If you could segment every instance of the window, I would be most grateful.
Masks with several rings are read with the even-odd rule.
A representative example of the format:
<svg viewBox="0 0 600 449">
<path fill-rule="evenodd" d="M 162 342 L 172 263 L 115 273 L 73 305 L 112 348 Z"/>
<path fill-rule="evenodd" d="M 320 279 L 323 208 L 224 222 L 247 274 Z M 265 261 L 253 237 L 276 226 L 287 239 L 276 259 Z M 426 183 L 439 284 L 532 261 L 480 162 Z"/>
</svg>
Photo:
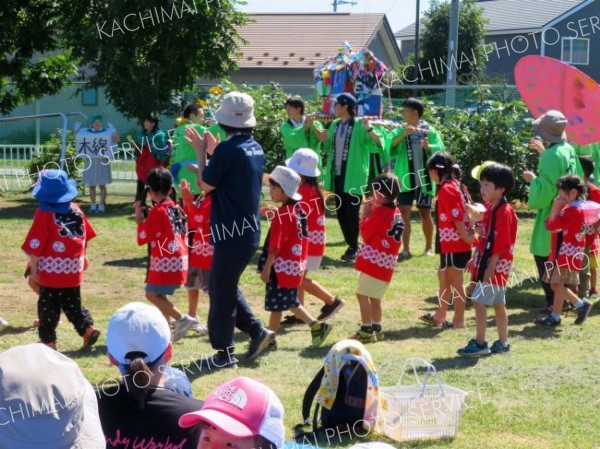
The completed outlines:
<svg viewBox="0 0 600 449">
<path fill-rule="evenodd" d="M 93 88 L 89 89 L 84 89 L 82 93 L 82 105 L 85 106 L 97 106 L 98 104 L 98 93 L 97 89 Z"/>
<path fill-rule="evenodd" d="M 589 65 L 589 39 L 581 38 L 562 38 L 562 45 L 561 60 L 564 62 L 576 65 Z"/>
</svg>

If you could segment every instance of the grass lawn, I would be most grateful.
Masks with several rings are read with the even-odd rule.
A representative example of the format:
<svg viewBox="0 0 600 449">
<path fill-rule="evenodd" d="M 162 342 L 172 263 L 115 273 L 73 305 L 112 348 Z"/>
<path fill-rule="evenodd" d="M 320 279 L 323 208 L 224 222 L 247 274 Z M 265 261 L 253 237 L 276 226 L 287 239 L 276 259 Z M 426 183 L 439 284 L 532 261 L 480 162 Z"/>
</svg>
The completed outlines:
<svg viewBox="0 0 600 449">
<path fill-rule="evenodd" d="M 438 258 L 418 256 L 398 266 L 392 284 L 383 302 L 385 341 L 368 346 L 377 367 L 382 387 L 397 383 L 405 360 L 410 357 L 422 357 L 433 363 L 445 383 L 470 392 L 456 439 L 431 442 L 392 444 L 398 447 L 414 447 L 468 449 L 499 448 L 600 448 L 598 363 L 600 359 L 600 320 L 594 310 L 586 323 L 579 327 L 572 324 L 573 316 L 563 318 L 563 325 L 554 329 L 537 328 L 531 323 L 543 301 L 537 282 L 518 282 L 508 291 L 510 354 L 479 359 L 460 359 L 455 352 L 474 336 L 474 311 L 468 305 L 466 330 L 441 330 L 429 328 L 417 321 L 417 315 L 436 308 Z M 237 375 L 246 375 L 263 381 L 274 389 L 285 405 L 288 437 L 292 436 L 292 427 L 301 421 L 301 404 L 304 390 L 318 370 L 327 351 L 334 342 L 353 335 L 359 324 L 358 306 L 354 295 L 358 273 L 339 259 L 345 248 L 335 217 L 328 217 L 328 246 L 322 269 L 313 276 L 327 288 L 347 301 L 347 305 L 332 322 L 334 328 L 325 347 L 309 349 L 310 337 L 308 329 L 300 327 L 280 331 L 278 338 L 279 349 L 237 370 L 194 372 L 191 376 L 196 397 L 203 398 L 218 384 Z M 84 303 L 91 311 L 99 329 L 105 331 L 110 316 L 117 308 L 130 301 L 144 301 L 143 285 L 147 250 L 136 245 L 131 203 L 128 196 L 109 196 L 109 213 L 89 218 L 99 235 L 90 243 L 88 253 L 90 264 L 82 289 Z M 0 315 L 12 324 L 0 337 L 0 350 L 37 341 L 37 332 L 31 326 L 36 314 L 36 297 L 27 287 L 22 276 L 27 258 L 19 248 L 30 225 L 36 204 L 29 194 L 11 192 L 0 195 L 0 238 L 3 245 L 0 269 Z M 90 351 L 80 351 L 81 341 L 65 318 L 57 331 L 60 351 L 76 360 L 89 380 L 98 383 L 118 377 L 118 371 L 108 363 L 104 335 Z M 535 277 L 535 266 L 528 250 L 533 221 L 531 216 L 522 215 L 519 227 L 515 266 L 517 280 Z M 268 315 L 263 309 L 264 286 L 255 271 L 256 257 L 242 277 L 242 289 L 257 314 L 266 321 Z M 191 334 L 174 345 L 175 365 L 197 359 L 211 352 L 207 338 Z M 413 252 L 418 255 L 423 247 L 420 225 L 413 226 Z M 346 438 L 342 444 L 339 440 L 321 441 L 321 447 L 342 448 L 357 440 Z M 186 309 L 186 292 L 180 289 L 173 299 L 181 309 Z M 321 305 L 308 297 L 307 308 L 316 315 Z M 236 335 L 239 353 L 245 351 L 247 344 L 243 335 Z M 208 306 L 207 298 L 201 297 L 200 316 L 206 317 Z M 491 316 L 488 342 L 494 341 L 497 337 Z M 371 436 L 372 440 L 390 441 L 382 437 Z"/>
</svg>

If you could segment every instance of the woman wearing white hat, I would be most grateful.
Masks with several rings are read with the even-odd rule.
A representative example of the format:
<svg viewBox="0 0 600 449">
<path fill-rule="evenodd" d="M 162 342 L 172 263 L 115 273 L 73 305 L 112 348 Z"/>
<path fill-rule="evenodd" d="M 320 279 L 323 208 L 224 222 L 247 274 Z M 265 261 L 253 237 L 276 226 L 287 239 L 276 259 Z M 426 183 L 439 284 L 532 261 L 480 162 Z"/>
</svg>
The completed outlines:
<svg viewBox="0 0 600 449">
<path fill-rule="evenodd" d="M 166 386 L 170 371 L 167 364 L 172 355 L 171 334 L 168 323 L 158 309 L 146 303 L 132 302 L 117 310 L 109 322 L 107 332 L 107 351 L 111 363 L 118 367 L 123 377 L 119 382 L 108 387 L 104 383 L 98 392 L 100 418 L 108 447 L 126 447 L 117 445 L 116 441 L 154 442 L 155 447 L 166 447 L 167 443 L 182 449 L 196 449 L 199 435 L 195 429 L 182 429 L 177 426 L 178 419 L 182 414 L 196 410 L 201 406 L 201 402 L 185 396 L 187 388 L 183 388 L 182 395 L 170 390 Z"/>
<path fill-rule="evenodd" d="M 253 139 L 252 134 L 256 121 L 254 114 L 254 101 L 247 93 L 231 92 L 223 97 L 222 103 L 215 115 L 218 123 L 229 137 L 222 143 L 209 132 L 201 136 L 192 128 L 186 129 L 187 138 L 197 151 L 198 159 L 198 185 L 206 193 L 211 192 L 211 238 L 214 250 L 209 289 L 210 304 L 208 326 L 211 345 L 216 352 L 211 359 L 214 365 L 223 367 L 235 364 L 237 360 L 231 357 L 235 347 L 233 336 L 235 327 L 250 335 L 250 344 L 245 360 L 255 359 L 267 348 L 274 338 L 274 333 L 265 328 L 259 319 L 254 315 L 238 285 L 241 276 L 255 252 L 260 242 L 260 226 L 259 203 L 262 190 L 262 181 L 266 160 L 262 146 Z M 206 164 L 206 153 L 212 154 L 210 164 Z"/>
</svg>

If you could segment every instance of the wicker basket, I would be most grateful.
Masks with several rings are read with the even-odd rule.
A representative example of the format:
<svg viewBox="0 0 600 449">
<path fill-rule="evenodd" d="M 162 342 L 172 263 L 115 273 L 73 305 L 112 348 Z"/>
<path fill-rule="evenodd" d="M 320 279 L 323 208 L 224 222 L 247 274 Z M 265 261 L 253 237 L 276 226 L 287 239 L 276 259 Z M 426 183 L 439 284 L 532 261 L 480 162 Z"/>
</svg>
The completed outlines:
<svg viewBox="0 0 600 449">
<path fill-rule="evenodd" d="M 423 359 L 411 358 L 406 361 L 398 385 L 390 387 L 380 387 L 380 395 L 377 426 L 379 431 L 395 441 L 402 441 L 428 439 L 452 438 L 456 436 L 461 415 L 467 393 L 457 388 L 442 384 L 435 367 Z M 416 381 L 416 385 L 403 385 L 403 379 L 410 365 Z M 417 373 L 417 365 L 425 365 L 426 372 L 422 383 Z M 433 378 L 434 383 L 430 384 Z"/>
</svg>

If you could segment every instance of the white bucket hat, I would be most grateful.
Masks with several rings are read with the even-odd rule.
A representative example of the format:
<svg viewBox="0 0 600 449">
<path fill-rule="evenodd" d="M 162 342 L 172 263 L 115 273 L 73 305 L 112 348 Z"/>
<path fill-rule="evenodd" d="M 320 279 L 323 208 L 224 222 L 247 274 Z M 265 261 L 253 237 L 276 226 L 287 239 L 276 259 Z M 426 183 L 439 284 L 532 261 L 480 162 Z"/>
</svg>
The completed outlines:
<svg viewBox="0 0 600 449">
<path fill-rule="evenodd" d="M 0 354 L 0 449 L 104 449 L 106 444 L 99 418 L 97 399 L 91 384 L 85 379 L 77 364 L 72 360 L 43 344 L 35 343 L 27 345 L 13 347 Z"/>
<path fill-rule="evenodd" d="M 143 359 L 146 364 L 151 364 L 160 358 L 165 352 L 169 346 L 171 334 L 169 326 L 165 318 L 157 308 L 148 304 L 139 302 L 131 302 L 116 311 L 109 322 L 107 332 L 107 349 L 109 354 L 122 365 L 129 365 L 131 361 L 127 356 L 131 352 L 140 352 L 146 355 Z"/>
<path fill-rule="evenodd" d="M 292 199 L 298 201 L 302 199 L 302 195 L 299 194 L 298 191 L 301 181 L 300 177 L 296 172 L 289 168 L 284 166 L 276 166 L 271 174 L 269 175 L 271 179 L 281 186 L 285 194 Z"/>
<path fill-rule="evenodd" d="M 319 163 L 319 157 L 316 152 L 309 148 L 300 148 L 293 153 L 292 157 L 286 160 L 286 165 L 293 170 L 302 176 L 315 177 L 320 176 L 320 171 L 318 167 Z"/>
<path fill-rule="evenodd" d="M 250 128 L 256 126 L 256 120 L 254 114 L 254 101 L 248 94 L 234 91 L 224 96 L 221 105 L 217 110 L 215 114 L 215 117 L 218 123 L 224 125 L 236 128 Z"/>
</svg>

